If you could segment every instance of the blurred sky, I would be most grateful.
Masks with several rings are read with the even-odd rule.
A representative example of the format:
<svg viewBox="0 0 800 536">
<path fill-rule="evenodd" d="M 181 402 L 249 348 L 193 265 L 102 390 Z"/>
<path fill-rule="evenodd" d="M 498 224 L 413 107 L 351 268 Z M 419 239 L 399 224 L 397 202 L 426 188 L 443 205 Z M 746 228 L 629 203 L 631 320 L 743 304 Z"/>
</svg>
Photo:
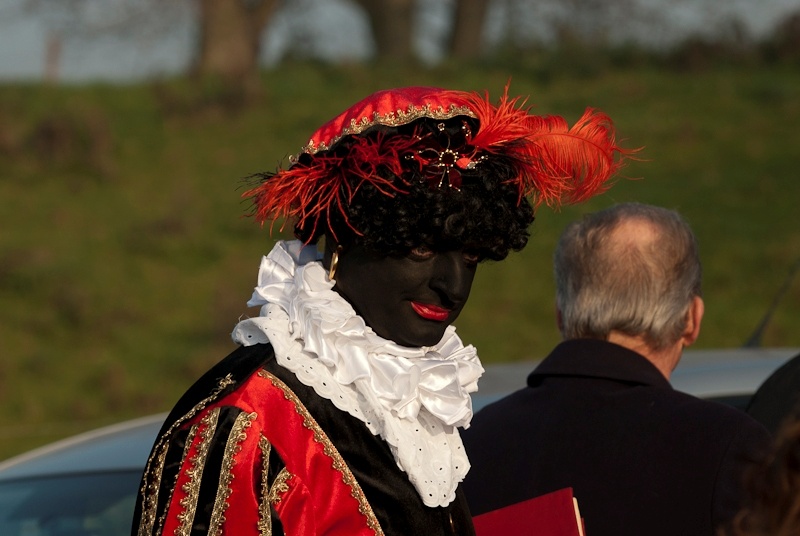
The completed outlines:
<svg viewBox="0 0 800 536">
<path fill-rule="evenodd" d="M 195 29 L 193 14 L 187 9 L 182 16 L 170 21 L 168 32 L 131 32 L 124 36 L 100 35 L 79 38 L 71 37 L 63 41 L 59 64 L 59 79 L 68 82 L 95 80 L 125 81 L 180 72 L 190 63 Z M 287 52 L 291 43 L 302 41 L 303 52 L 325 59 L 364 59 L 372 50 L 371 36 L 363 13 L 348 0 L 307 0 L 279 13 L 267 28 L 262 55 L 265 65 L 276 64 Z M 752 35 L 759 36 L 771 30 L 779 19 L 792 10 L 800 10 L 800 0 L 704 0 L 686 2 L 678 9 L 672 0 L 638 0 L 646 8 L 667 13 L 668 26 L 660 25 L 658 33 L 642 23 L 625 25 L 614 29 L 614 34 L 623 36 L 620 29 L 625 28 L 631 35 L 646 39 L 674 40 L 690 32 L 700 32 L 714 27 L 708 20 L 709 15 L 721 23 L 734 14 L 743 21 Z M 25 14 L 17 8 L 27 0 L 0 0 L 0 80 L 37 80 L 43 77 L 49 29 L 48 22 L 41 17 Z M 450 0 L 423 3 L 423 13 L 419 16 L 417 48 L 424 60 L 437 61 L 446 22 L 445 12 L 453 6 Z M 520 17 L 516 12 L 513 18 L 503 11 L 504 2 L 495 2 L 487 22 L 488 41 L 500 39 L 506 31 L 507 20 Z M 531 0 L 530 11 L 542 14 L 542 4 Z M 546 30 L 536 29 L 534 21 L 530 30 L 546 38 Z"/>
</svg>

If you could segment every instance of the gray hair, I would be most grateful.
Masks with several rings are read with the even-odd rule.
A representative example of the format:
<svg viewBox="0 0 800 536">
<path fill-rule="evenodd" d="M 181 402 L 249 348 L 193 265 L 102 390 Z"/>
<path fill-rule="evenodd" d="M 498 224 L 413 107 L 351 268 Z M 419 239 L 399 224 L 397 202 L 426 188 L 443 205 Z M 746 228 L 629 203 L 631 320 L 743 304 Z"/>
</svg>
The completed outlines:
<svg viewBox="0 0 800 536">
<path fill-rule="evenodd" d="M 589 215 L 569 225 L 562 234 L 556 249 L 554 261 L 558 308 L 561 312 L 563 338 L 592 338 L 606 340 L 613 329 L 632 336 L 642 336 L 654 350 L 662 349 L 679 340 L 685 326 L 689 307 L 695 296 L 701 296 L 702 271 L 695 236 L 687 223 L 677 212 L 663 208 L 636 203 L 623 203 Z M 622 223 L 642 224 L 642 230 L 654 236 L 654 240 L 633 242 L 613 239 L 613 233 Z"/>
</svg>

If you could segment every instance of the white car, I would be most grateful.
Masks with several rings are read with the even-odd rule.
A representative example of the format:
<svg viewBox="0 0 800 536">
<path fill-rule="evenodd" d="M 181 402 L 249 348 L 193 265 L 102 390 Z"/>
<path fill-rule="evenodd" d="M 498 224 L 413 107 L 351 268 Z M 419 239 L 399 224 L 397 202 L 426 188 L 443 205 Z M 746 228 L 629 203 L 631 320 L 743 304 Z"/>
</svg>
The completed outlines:
<svg viewBox="0 0 800 536">
<path fill-rule="evenodd" d="M 126 536 L 130 534 L 131 522 L 139 481 L 151 447 L 166 415 L 161 414 L 130 421 L 78 435 L 29 452 L 0 463 L 0 536 Z M 673 375 L 672 382 L 675 388 L 705 398 L 721 401 L 743 409 L 754 392 L 769 375 L 793 356 L 800 353 L 800 349 L 759 349 L 705 350 L 687 352 Z M 480 391 L 473 397 L 475 410 L 526 385 L 526 378 L 537 362 L 518 362 L 509 364 L 489 365 L 480 383 Z"/>
</svg>

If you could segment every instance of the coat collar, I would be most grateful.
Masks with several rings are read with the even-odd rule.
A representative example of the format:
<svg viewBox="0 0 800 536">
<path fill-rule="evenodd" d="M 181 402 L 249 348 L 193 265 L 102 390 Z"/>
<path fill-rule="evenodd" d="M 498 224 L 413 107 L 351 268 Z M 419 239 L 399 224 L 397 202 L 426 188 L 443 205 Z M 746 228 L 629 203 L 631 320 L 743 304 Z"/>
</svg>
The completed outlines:
<svg viewBox="0 0 800 536">
<path fill-rule="evenodd" d="M 661 388 L 672 389 L 668 381 L 658 369 L 642 355 L 619 345 L 602 340 L 590 339 L 575 339 L 561 342 L 529 376 L 527 382 L 529 386 L 537 386 L 545 376 L 575 376 L 601 378 L 633 384 L 647 385 Z"/>
</svg>

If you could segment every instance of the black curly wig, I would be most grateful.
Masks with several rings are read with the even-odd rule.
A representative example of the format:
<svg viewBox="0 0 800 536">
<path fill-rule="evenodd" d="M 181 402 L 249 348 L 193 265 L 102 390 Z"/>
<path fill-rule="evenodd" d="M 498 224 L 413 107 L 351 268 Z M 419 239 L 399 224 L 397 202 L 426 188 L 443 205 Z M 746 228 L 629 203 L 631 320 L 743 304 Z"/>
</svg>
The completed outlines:
<svg viewBox="0 0 800 536">
<path fill-rule="evenodd" d="M 534 219 L 534 210 L 529 200 L 520 194 L 514 179 L 517 172 L 510 160 L 499 156 L 493 156 L 477 163 L 474 168 L 459 171 L 461 186 L 453 187 L 446 181 L 440 186 L 432 186 L 420 168 L 410 161 L 402 166 L 404 171 L 400 177 L 385 168 L 377 170 L 380 175 L 391 182 L 397 191 L 391 192 L 356 177 L 346 179 L 351 202 L 341 210 L 335 209 L 295 225 L 295 236 L 304 242 L 315 243 L 322 235 L 331 235 L 341 244 L 356 243 L 380 255 L 403 256 L 419 245 L 426 245 L 435 249 L 468 249 L 485 259 L 502 260 L 512 251 L 519 251 L 525 246 L 529 237 L 528 229 Z M 399 127 L 375 126 L 360 134 L 361 139 L 395 135 L 444 137 L 444 145 L 463 137 L 464 126 L 476 129 L 475 121 L 467 117 L 458 117 L 445 121 L 423 118 Z M 303 154 L 295 165 L 307 166 L 317 157 L 342 159 L 345 163 L 355 139 L 348 135 L 328 151 L 313 155 Z M 265 174 L 261 179 L 270 180 Z"/>
</svg>

